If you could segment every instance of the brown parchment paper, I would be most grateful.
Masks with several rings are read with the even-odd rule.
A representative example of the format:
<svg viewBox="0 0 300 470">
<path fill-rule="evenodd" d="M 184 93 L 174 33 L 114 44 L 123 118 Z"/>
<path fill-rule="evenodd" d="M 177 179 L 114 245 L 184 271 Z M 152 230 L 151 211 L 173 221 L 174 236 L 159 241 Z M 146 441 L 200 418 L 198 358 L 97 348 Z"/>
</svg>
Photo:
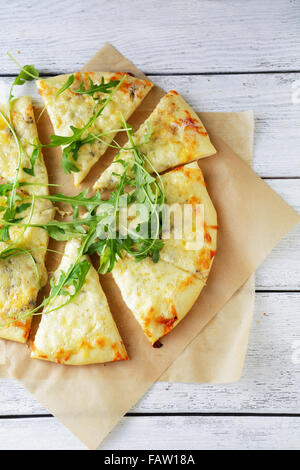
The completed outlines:
<svg viewBox="0 0 300 470">
<path fill-rule="evenodd" d="M 120 419 L 139 399 L 147 390 L 171 365 L 231 298 L 247 281 L 278 241 L 299 221 L 300 217 L 263 181 L 253 172 L 247 163 L 242 160 L 220 136 L 220 129 L 214 127 L 214 117 L 201 114 L 218 152 L 217 155 L 201 160 L 200 165 L 204 173 L 209 192 L 217 210 L 219 227 L 218 238 L 218 252 L 206 287 L 185 319 L 163 341 L 163 347 L 159 349 L 152 348 L 133 316 L 126 307 L 110 275 L 102 276 L 101 281 L 131 360 L 112 364 L 77 367 L 59 365 L 30 359 L 29 350 L 23 345 L 6 341 L 6 361 L 8 374 L 17 379 L 64 424 L 90 448 L 96 448 Z M 88 69 L 114 70 L 113 68 L 130 71 L 128 62 L 107 44 Z M 45 155 L 51 181 L 63 183 L 65 192 L 74 194 L 72 178 L 62 174 L 59 166 L 60 152 L 54 149 L 48 149 Z M 132 122 L 136 127 L 146 118 L 155 105 L 161 92 L 157 87 L 145 100 L 143 106 L 133 117 Z M 81 188 L 92 183 L 112 157 L 109 153 L 98 163 L 85 183 Z M 46 115 L 40 121 L 40 139 L 46 143 L 51 128 Z M 234 133 L 234 126 L 228 125 L 224 115 L 223 126 Z M 54 266 L 57 260 L 49 259 L 49 267 Z M 236 114 L 237 126 L 241 122 Z M 222 324 L 226 334 L 226 321 Z"/>
</svg>

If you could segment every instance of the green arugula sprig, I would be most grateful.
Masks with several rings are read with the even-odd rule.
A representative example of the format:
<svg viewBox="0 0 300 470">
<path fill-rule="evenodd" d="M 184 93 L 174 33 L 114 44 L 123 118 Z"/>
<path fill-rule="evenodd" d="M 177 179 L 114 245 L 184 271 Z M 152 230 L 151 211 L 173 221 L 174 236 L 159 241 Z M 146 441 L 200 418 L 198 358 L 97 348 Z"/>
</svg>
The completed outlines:
<svg viewBox="0 0 300 470">
<path fill-rule="evenodd" d="M 55 97 L 55 98 L 57 97 L 70 87 L 73 83 L 75 79 L 75 78 L 74 74 L 71 74 L 67 79 L 66 81 L 60 89 L 56 92 Z"/>
<path fill-rule="evenodd" d="M 32 152 L 32 154 L 30 158 L 30 162 L 31 168 L 23 167 L 23 171 L 29 175 L 34 176 L 34 171 L 35 165 L 40 156 L 40 149 L 36 147 L 35 147 Z"/>
<path fill-rule="evenodd" d="M 88 88 L 84 88 L 84 81 L 81 81 L 80 85 L 78 89 L 71 89 L 74 93 L 82 95 L 86 94 L 90 96 L 95 100 L 101 100 L 100 96 L 95 96 L 96 93 L 100 93 L 109 94 L 120 82 L 120 80 L 114 80 L 110 79 L 106 84 L 103 77 L 102 76 L 100 84 L 95 84 L 91 78 L 89 76 L 90 87 Z"/>
<path fill-rule="evenodd" d="M 46 147 L 55 147 L 62 146 L 64 147 L 62 157 L 62 168 L 66 174 L 75 173 L 80 171 L 76 163 L 78 159 L 78 152 L 81 146 L 87 143 L 91 143 L 95 138 L 88 134 L 84 139 L 83 134 L 91 128 L 97 119 L 102 113 L 105 108 L 112 99 L 117 90 L 119 89 L 126 77 L 125 75 L 119 82 L 118 80 L 107 82 L 110 86 L 105 93 L 108 93 L 107 98 L 97 101 L 93 114 L 86 124 L 81 128 L 77 128 L 74 126 L 70 126 L 70 130 L 72 131 L 72 135 L 68 136 L 50 135 L 50 144 L 43 145 Z M 88 93 L 89 89 L 84 91 Z M 93 91 L 95 87 L 93 83 Z M 62 87 L 63 89 L 67 83 Z M 94 95 L 95 91 L 91 94 Z"/>
<path fill-rule="evenodd" d="M 11 54 L 7 52 L 7 54 L 11 60 L 13 60 L 16 64 L 19 67 L 20 71 L 19 75 L 17 76 L 12 84 L 10 89 L 8 103 L 9 115 L 10 117 L 10 105 L 13 98 L 13 90 L 16 85 L 24 85 L 26 81 L 31 81 L 39 79 L 39 73 L 37 69 L 36 69 L 34 65 L 26 65 L 22 67 Z M 11 117 L 10 120 L 11 122 Z"/>
<path fill-rule="evenodd" d="M 27 155 L 17 134 L 13 126 L 11 114 L 11 102 L 14 97 L 13 92 L 15 86 L 20 85 L 24 85 L 25 82 L 34 80 L 39 78 L 39 73 L 33 65 L 25 65 L 23 68 L 8 52 L 7 54 L 17 65 L 20 69 L 20 73 L 15 79 L 11 86 L 9 94 L 8 103 L 8 118 L 0 111 L 0 115 L 2 119 L 6 124 L 10 130 L 15 140 L 17 146 L 18 152 L 18 159 L 15 177 L 13 181 L 12 189 L 10 195 L 8 199 L 9 210 L 12 216 L 14 210 L 13 208 L 16 201 L 16 194 L 18 182 L 19 174 L 21 167 L 22 154 Z M 33 151 L 30 161 L 35 164 L 36 158 L 36 152 Z M 7 228 L 3 230 L 7 235 Z M 33 171 L 33 166 L 31 167 L 32 171 Z"/>
<path fill-rule="evenodd" d="M 45 195 L 37 196 L 38 198 L 50 200 L 55 203 L 62 203 L 69 204 L 73 209 L 75 208 L 84 207 L 90 212 L 95 208 L 102 204 L 106 202 L 102 199 L 99 191 L 97 191 L 95 195 L 87 197 L 89 190 L 87 189 L 75 196 L 67 196 L 62 193 L 55 194 L 51 195 Z"/>
<path fill-rule="evenodd" d="M 47 297 L 46 296 L 39 305 L 30 311 L 16 315 L 13 319 L 6 323 L 1 325 L 0 326 L 1 327 L 8 325 L 20 320 L 23 320 L 34 315 L 39 315 L 42 308 L 43 308 L 43 314 L 47 314 L 57 310 L 67 305 L 75 299 L 80 292 L 85 282 L 87 274 L 90 268 L 90 264 L 87 259 L 82 259 L 83 255 L 86 251 L 86 248 L 90 239 L 93 235 L 95 231 L 95 224 L 90 227 L 83 240 L 80 247 L 75 261 L 69 267 L 67 271 L 61 271 L 60 275 L 56 283 L 54 277 L 50 281 L 50 291 Z M 55 300 L 61 296 L 65 297 L 65 301 L 56 306 L 55 305 Z M 7 258 L 11 255 L 7 254 Z"/>
<path fill-rule="evenodd" d="M 139 152 L 139 146 L 135 145 L 133 138 L 133 127 L 127 124 L 122 116 L 123 127 L 126 131 L 134 157 L 133 162 L 126 162 L 120 158 L 116 160 L 123 165 L 124 171 L 120 176 L 119 182 L 106 203 L 112 207 L 111 218 L 104 218 L 98 222 L 96 232 L 97 236 L 90 242 L 88 249 L 89 254 L 96 252 L 100 257 L 100 261 L 99 272 L 103 274 L 112 270 L 118 258 L 121 258 L 124 251 L 130 254 L 138 261 L 150 256 L 155 263 L 159 260 L 159 253 L 163 246 L 163 241 L 158 237 L 161 235 L 162 215 L 162 208 L 165 201 L 165 195 L 163 183 L 160 176 L 154 169 L 145 155 Z M 113 237 L 109 236 L 114 233 L 115 226 L 120 228 L 119 212 L 125 197 L 128 205 L 138 203 L 145 204 L 149 211 L 149 215 L 147 220 L 143 222 L 144 227 L 148 235 L 146 238 L 138 233 L 142 224 L 138 224 L 134 232 L 127 229 L 127 238 Z M 151 233 L 151 222 L 153 216 L 156 221 L 156 234 Z M 146 168 L 146 163 L 156 173 L 157 179 L 149 173 Z M 148 142 L 152 133 L 152 129 L 148 129 L 145 139 Z M 135 188 L 127 194 L 126 187 Z"/>
</svg>

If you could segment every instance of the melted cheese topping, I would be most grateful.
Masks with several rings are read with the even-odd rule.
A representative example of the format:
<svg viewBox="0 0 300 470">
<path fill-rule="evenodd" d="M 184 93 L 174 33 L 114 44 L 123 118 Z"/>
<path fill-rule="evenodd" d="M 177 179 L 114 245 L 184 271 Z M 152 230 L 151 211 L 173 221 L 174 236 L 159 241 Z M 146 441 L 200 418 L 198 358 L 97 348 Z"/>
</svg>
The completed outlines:
<svg viewBox="0 0 300 470">
<path fill-rule="evenodd" d="M 42 152 L 35 164 L 34 171 L 34 176 L 28 175 L 22 168 L 31 168 L 30 160 L 33 150 L 32 144 L 38 139 L 38 135 L 31 100 L 29 96 L 25 96 L 12 101 L 11 108 L 11 113 L 13 126 L 20 140 L 25 153 L 22 152 L 21 163 L 21 169 L 19 173 L 19 179 L 21 182 L 40 183 L 47 184 L 48 180 L 47 171 L 44 162 Z M 15 174 L 18 162 L 18 148 L 12 132 L 6 124 L 4 120 L 0 118 L 0 177 L 10 182 L 15 178 Z M 40 194 L 48 194 L 48 186 L 26 186 L 26 191 L 31 194 L 33 193 Z M 7 105 L 0 105 L 0 109 L 7 118 Z"/>
<path fill-rule="evenodd" d="M 169 205 L 178 204 L 182 214 L 184 213 L 184 205 L 189 203 L 192 207 L 192 221 L 191 230 L 184 231 L 181 239 L 176 239 L 174 228 L 171 225 L 170 238 L 164 240 L 164 246 L 160 253 L 160 257 L 164 260 L 192 273 L 200 278 L 205 282 L 207 279 L 216 253 L 217 241 L 217 214 L 212 202 L 207 191 L 206 186 L 202 172 L 195 161 L 194 163 L 181 167 L 162 175 L 162 178 L 165 189 L 166 199 Z M 198 227 L 203 226 L 202 238 L 200 240 L 204 244 L 199 243 L 199 248 L 196 247 L 197 231 L 197 219 L 199 216 Z M 196 206 L 203 203 L 204 209 L 204 213 L 198 212 Z M 192 243 L 195 248 L 190 249 Z"/>
<path fill-rule="evenodd" d="M 63 75 L 44 80 L 38 81 L 38 89 L 44 101 L 56 134 L 66 136 L 73 135 L 70 126 L 74 126 L 80 128 L 84 127 L 92 116 L 95 103 L 94 99 L 88 95 L 82 95 L 74 93 L 71 89 L 78 89 L 81 81 L 84 81 L 85 88 L 90 88 L 89 78 L 91 78 L 95 84 L 99 84 L 103 76 L 106 83 L 111 79 L 116 80 L 120 80 L 124 74 L 118 73 L 96 72 L 89 72 L 79 73 L 75 73 L 75 80 L 70 88 L 65 91 L 55 98 L 57 92 L 67 80 L 68 75 Z M 106 151 L 107 147 L 112 141 L 122 123 L 121 114 L 127 120 L 144 98 L 150 90 L 152 86 L 150 82 L 126 75 L 126 78 L 119 89 L 114 94 L 112 98 L 94 124 L 89 130 L 94 134 L 98 134 L 102 132 L 110 132 L 107 136 L 102 137 L 103 142 L 96 141 L 90 144 L 88 143 L 82 146 L 79 150 L 76 164 L 80 171 L 74 174 L 74 182 L 77 187 L 88 173 L 92 167 Z M 107 95 L 99 93 L 100 98 L 104 99 Z M 82 135 L 82 138 L 86 137 L 88 132 Z"/>
<path fill-rule="evenodd" d="M 161 172 L 173 167 L 215 154 L 216 150 L 211 143 L 208 135 L 201 121 L 197 115 L 178 93 L 174 91 L 171 91 L 164 96 L 147 120 L 143 123 L 134 136 L 134 143 L 140 145 L 139 150 L 147 156 L 156 171 Z M 93 187 L 103 190 L 108 189 L 113 189 L 119 180 L 118 174 L 124 173 L 124 166 L 114 161 L 102 174 Z M 131 151 L 121 150 L 119 158 L 128 162 L 133 161 L 134 157 Z M 149 125 L 151 125 L 153 131 L 149 142 L 142 144 L 148 131 Z M 128 142 L 127 147 L 132 146 Z M 146 168 L 151 172 L 152 168 Z"/>
<path fill-rule="evenodd" d="M 202 281 L 196 277 L 166 262 L 161 260 L 157 263 L 153 263 L 151 259 L 147 258 L 137 263 L 130 257 L 125 257 L 116 263 L 115 267 L 112 272 L 113 277 L 117 284 L 126 303 L 143 329 L 152 345 L 160 338 L 168 333 L 181 321 L 191 308 L 199 295 L 204 285 Z"/>
<path fill-rule="evenodd" d="M 77 297 L 68 305 L 48 314 L 46 309 L 35 337 L 31 357 L 61 363 L 75 365 L 107 362 L 128 359 L 126 351 L 110 311 L 106 298 L 99 281 L 99 277 L 95 269 L 91 266 L 86 278 L 85 283 Z M 66 244 L 65 254 L 59 267 L 54 276 L 56 281 L 59 277 L 62 271 L 66 272 L 72 262 L 76 259 L 80 243 L 76 240 L 72 240 Z M 59 306 L 66 301 L 66 297 L 60 295 L 47 309 Z"/>
<path fill-rule="evenodd" d="M 6 259 L 0 259 L 0 324 L 4 325 L 0 330 L 0 337 L 22 342 L 26 342 L 30 330 L 31 318 L 10 323 L 9 322 L 14 319 L 16 315 L 28 312 L 35 307 L 36 299 L 41 286 L 46 284 L 47 278 L 47 273 L 44 262 L 48 243 L 48 234 L 44 229 L 35 227 L 29 227 L 25 231 L 23 227 L 18 226 L 10 228 L 10 238 L 12 242 L 18 242 L 13 246 L 30 250 L 35 260 L 36 265 L 28 254 L 22 254 Z M 42 200 L 36 200 L 33 215 L 31 219 L 31 224 L 44 224 L 50 221 L 53 217 L 53 208 L 51 202 Z M 29 222 L 30 208 L 22 213 L 24 223 Z M 10 246 L 10 242 L 0 242 L 0 251 Z"/>
</svg>

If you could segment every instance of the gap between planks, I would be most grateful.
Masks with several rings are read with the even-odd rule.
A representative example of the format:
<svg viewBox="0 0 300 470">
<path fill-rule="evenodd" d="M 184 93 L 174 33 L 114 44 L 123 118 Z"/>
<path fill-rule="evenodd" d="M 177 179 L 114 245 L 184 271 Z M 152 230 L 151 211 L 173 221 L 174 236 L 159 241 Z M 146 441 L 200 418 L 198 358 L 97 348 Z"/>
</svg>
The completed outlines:
<svg viewBox="0 0 300 470">
<path fill-rule="evenodd" d="M 296 418 L 300 418 L 300 413 L 261 413 L 233 412 L 147 412 L 129 412 L 124 415 L 126 417 L 190 417 L 188 416 L 195 417 L 269 417 Z M 25 415 L 1 415 L 0 420 L 18 419 L 47 418 L 51 418 L 56 419 L 54 415 L 50 414 L 27 414 Z"/>
<path fill-rule="evenodd" d="M 300 74 L 300 69 L 290 69 L 288 70 L 272 70 L 250 71 L 229 71 L 207 72 L 177 72 L 172 73 L 162 72 L 154 72 L 143 70 L 143 73 L 150 78 L 151 77 L 163 77 L 200 76 L 211 76 L 234 75 L 261 75 L 266 74 L 270 75 L 279 74 Z M 39 75 L 40 78 L 53 77 L 58 75 L 62 75 L 62 72 L 52 72 L 50 73 L 40 72 Z M 13 73 L 9 74 L 8 73 L 2 74 L 0 72 L 0 78 L 15 78 L 16 74 Z M 64 74 L 69 74 L 74 73 L 74 71 L 65 71 Z"/>
</svg>

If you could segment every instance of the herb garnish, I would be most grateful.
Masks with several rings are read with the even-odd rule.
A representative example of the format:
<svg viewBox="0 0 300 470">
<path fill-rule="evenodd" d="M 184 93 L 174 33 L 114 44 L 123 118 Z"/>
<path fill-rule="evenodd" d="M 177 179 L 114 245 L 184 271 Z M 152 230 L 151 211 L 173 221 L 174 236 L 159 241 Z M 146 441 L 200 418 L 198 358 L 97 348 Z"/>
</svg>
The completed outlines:
<svg viewBox="0 0 300 470">
<path fill-rule="evenodd" d="M 103 200 L 99 192 L 89 197 L 87 190 L 73 197 L 61 193 L 50 195 L 30 195 L 16 190 L 31 183 L 19 182 L 22 146 L 14 130 L 9 114 L 9 119 L 2 116 L 14 135 L 18 148 L 19 156 L 15 179 L 11 182 L 0 184 L 0 195 L 6 199 L 6 207 L 0 207 L 1 216 L 0 240 L 9 242 L 9 228 L 16 225 L 23 227 L 22 236 L 28 227 L 38 227 L 47 231 L 50 237 L 59 240 L 81 239 L 81 243 L 76 259 L 66 272 L 61 271 L 58 279 L 51 279 L 50 284 L 51 289 L 48 297 L 43 299 L 42 303 L 30 311 L 16 316 L 11 322 L 38 314 L 41 308 L 47 313 L 57 310 L 71 302 L 79 293 L 85 281 L 90 265 L 83 255 L 98 253 L 100 260 L 99 272 L 104 274 L 112 270 L 117 260 L 127 253 L 139 261 L 148 256 L 152 258 L 153 262 L 157 262 L 164 243 L 161 239 L 163 205 L 166 201 L 163 181 L 145 154 L 140 151 L 140 146 L 149 141 L 153 130 L 150 125 L 142 143 L 135 145 L 132 127 L 127 123 L 122 115 L 122 129 L 116 129 L 108 132 L 124 131 L 127 135 L 130 145 L 122 148 L 118 144 L 112 145 L 118 149 L 132 152 L 133 161 L 123 161 L 119 153 L 116 159 L 124 168 L 117 185 L 107 200 Z M 77 90 L 71 90 L 77 93 L 92 96 L 96 103 L 93 114 L 84 127 L 80 129 L 70 125 L 72 136 L 50 135 L 50 143 L 46 147 L 64 146 L 63 155 L 63 167 L 66 173 L 79 171 L 76 165 L 79 148 L 86 143 L 101 140 L 107 133 L 93 134 L 90 129 L 122 83 L 126 76 L 119 81 L 114 79 L 105 84 L 103 78 L 97 86 L 90 78 L 90 86 L 85 90 L 83 81 Z M 31 224 L 35 199 L 47 199 L 55 203 L 69 204 L 73 211 L 72 221 L 53 220 L 45 224 Z M 133 230 L 126 229 L 126 236 L 121 238 L 120 234 L 123 230 L 120 213 L 125 204 L 132 206 L 143 203 L 148 210 L 148 216 Z M 37 79 L 39 75 L 34 66 L 20 67 L 21 71 L 10 90 L 10 101 L 13 96 L 12 91 L 14 85 L 20 85 L 29 80 Z M 0 259 L 27 253 L 37 266 L 31 251 L 17 246 L 20 236 L 17 241 L 9 244 L 0 254 Z M 34 175 L 34 167 L 39 155 L 41 145 L 36 141 L 30 160 L 31 168 L 22 168 L 27 174 Z M 65 83 L 56 94 L 57 97 L 74 83 L 74 75 L 70 75 Z M 28 223 L 23 223 L 22 213 L 31 207 Z M 55 307 L 54 300 L 63 295 L 66 301 Z M 85 217 L 79 217 L 79 208 L 85 209 Z M 106 99 L 100 99 L 97 93 L 107 93 Z"/>
<path fill-rule="evenodd" d="M 112 90 L 118 85 L 120 81 L 118 80 L 109 80 L 109 82 L 105 83 L 104 81 L 104 77 L 102 77 L 100 84 L 94 84 L 91 78 L 89 77 L 90 86 L 88 89 L 84 89 L 84 84 L 83 80 L 80 84 L 79 88 L 76 90 L 72 89 L 73 92 L 81 95 L 86 94 L 93 97 L 94 100 L 98 100 L 101 98 L 98 96 L 95 97 L 95 93 L 104 93 L 106 94 L 111 93 Z"/>
<path fill-rule="evenodd" d="M 90 88 L 86 90 L 83 89 L 83 83 L 81 82 L 78 93 L 83 94 L 88 94 L 92 96 L 96 102 L 93 114 L 86 124 L 81 128 L 77 128 L 74 126 L 69 126 L 72 132 L 71 136 L 50 135 L 50 144 L 44 145 L 44 147 L 53 147 L 64 146 L 62 157 L 62 168 L 66 174 L 75 173 L 81 171 L 76 164 L 78 157 L 78 152 L 81 146 L 87 143 L 91 143 L 97 138 L 89 134 L 83 139 L 83 134 L 94 124 L 96 120 L 101 114 L 108 103 L 112 100 L 113 96 L 122 84 L 126 77 L 125 75 L 121 80 L 111 80 L 105 84 L 102 77 L 101 84 L 95 85 L 90 78 Z M 95 97 L 95 93 L 100 91 L 109 95 L 106 98 L 101 100 L 99 97 Z M 63 91 L 71 85 L 71 75 L 65 84 L 58 93 Z M 77 94 L 77 89 L 73 91 Z M 104 136 L 106 133 L 102 133 Z"/>
</svg>

